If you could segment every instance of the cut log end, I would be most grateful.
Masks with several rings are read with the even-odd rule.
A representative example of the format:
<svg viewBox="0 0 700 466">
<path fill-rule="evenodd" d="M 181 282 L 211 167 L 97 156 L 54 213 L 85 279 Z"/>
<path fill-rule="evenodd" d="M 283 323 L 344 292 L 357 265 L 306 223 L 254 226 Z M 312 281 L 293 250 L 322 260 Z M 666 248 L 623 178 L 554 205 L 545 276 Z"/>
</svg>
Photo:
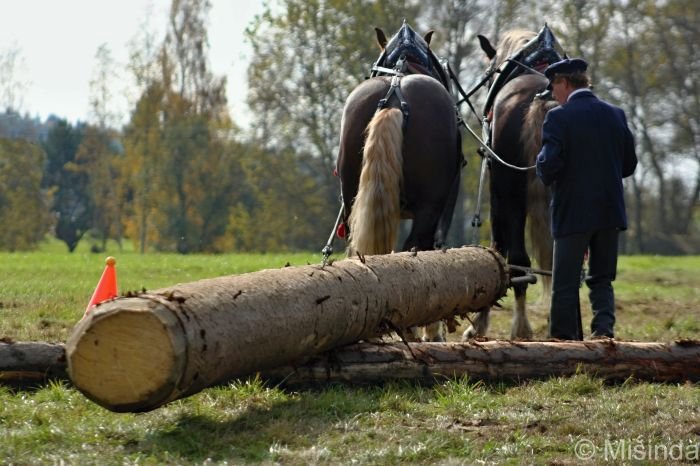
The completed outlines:
<svg viewBox="0 0 700 466">
<path fill-rule="evenodd" d="M 176 322 L 172 322 L 175 318 L 166 310 L 162 308 L 153 312 L 145 310 L 132 310 L 125 312 L 123 302 L 121 312 L 112 312 L 108 305 L 98 309 L 80 324 L 66 345 L 68 371 L 73 382 L 88 398 L 109 409 L 117 412 L 138 411 L 141 407 L 165 402 L 174 390 L 183 373 L 185 353 L 184 348 L 184 339 Z"/>
</svg>

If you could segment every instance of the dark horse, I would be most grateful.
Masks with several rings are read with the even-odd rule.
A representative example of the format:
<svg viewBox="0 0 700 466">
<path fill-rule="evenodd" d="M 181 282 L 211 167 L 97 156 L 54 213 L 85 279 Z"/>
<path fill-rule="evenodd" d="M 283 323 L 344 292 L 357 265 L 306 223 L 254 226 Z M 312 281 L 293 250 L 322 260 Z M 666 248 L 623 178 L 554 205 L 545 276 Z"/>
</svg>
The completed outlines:
<svg viewBox="0 0 700 466">
<path fill-rule="evenodd" d="M 380 29 L 376 29 L 377 39 L 382 52 L 373 69 L 376 76 L 369 78 L 355 88 L 347 99 L 342 116 L 340 144 L 337 166 L 344 208 L 343 223 L 349 236 L 348 255 L 390 254 L 396 245 L 400 219 L 413 219 L 412 226 L 401 250 L 427 250 L 442 246 L 450 224 L 459 188 L 461 167 L 463 159 L 454 101 L 448 89 L 449 84 L 443 67 L 429 48 L 432 31 L 421 38 L 405 23 L 389 42 Z"/>
<path fill-rule="evenodd" d="M 478 36 L 482 48 L 491 61 L 491 70 L 498 70 L 498 77 L 491 85 L 484 112 L 485 119 L 490 122 L 491 132 L 489 145 L 505 162 L 518 167 L 532 167 L 541 145 L 541 130 L 545 113 L 557 103 L 535 96 L 545 91 L 548 81 L 541 73 L 548 65 L 563 58 L 563 52 L 546 24 L 539 33 L 519 30 L 506 32 L 495 50 L 484 36 Z M 492 246 L 506 258 L 509 264 L 530 268 L 531 262 L 526 248 L 525 235 L 526 217 L 529 223 L 530 239 L 540 268 L 551 270 L 552 260 L 552 242 L 549 226 L 549 193 L 535 175 L 533 170 L 516 170 L 492 159 L 490 163 L 490 187 Z M 525 307 L 527 283 L 514 284 L 515 302 L 511 338 L 531 339 L 533 334 L 527 316 Z M 488 329 L 489 311 L 485 310 L 478 315 L 473 324 L 463 334 L 464 339 L 485 335 Z M 550 277 L 544 277 L 544 299 L 548 298 L 551 291 Z"/>
</svg>

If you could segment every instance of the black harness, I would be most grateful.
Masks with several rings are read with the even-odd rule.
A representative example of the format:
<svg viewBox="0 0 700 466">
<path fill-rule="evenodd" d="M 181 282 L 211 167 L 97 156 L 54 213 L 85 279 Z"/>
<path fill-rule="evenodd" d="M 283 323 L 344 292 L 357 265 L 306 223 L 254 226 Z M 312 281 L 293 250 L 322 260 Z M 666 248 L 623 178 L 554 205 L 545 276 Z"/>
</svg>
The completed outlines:
<svg viewBox="0 0 700 466">
<path fill-rule="evenodd" d="M 395 68 L 391 70 L 385 68 L 381 69 L 383 73 L 392 75 L 391 83 L 388 91 L 384 98 L 380 99 L 377 106 L 377 111 L 381 110 L 388 107 L 391 97 L 395 95 L 400 104 L 400 109 L 403 115 L 402 129 L 405 130 L 407 126 L 410 115 L 409 105 L 404 98 L 400 88 L 400 79 L 405 76 L 404 71 L 406 67 L 406 63 L 405 58 L 401 57 Z M 373 70 L 376 68 L 379 72 L 379 68 L 375 66 Z"/>
<path fill-rule="evenodd" d="M 391 97 L 395 95 L 399 102 L 401 111 L 403 115 L 403 129 L 406 129 L 410 115 L 409 105 L 404 98 L 400 86 L 400 81 L 402 77 L 413 72 L 417 74 L 425 74 L 438 80 L 449 91 L 449 78 L 446 62 L 441 61 L 432 51 L 424 40 L 414 32 L 405 21 L 402 27 L 388 43 L 371 69 L 369 77 L 386 76 L 392 76 L 390 87 L 385 97 L 378 102 L 377 111 L 388 107 Z"/>
</svg>

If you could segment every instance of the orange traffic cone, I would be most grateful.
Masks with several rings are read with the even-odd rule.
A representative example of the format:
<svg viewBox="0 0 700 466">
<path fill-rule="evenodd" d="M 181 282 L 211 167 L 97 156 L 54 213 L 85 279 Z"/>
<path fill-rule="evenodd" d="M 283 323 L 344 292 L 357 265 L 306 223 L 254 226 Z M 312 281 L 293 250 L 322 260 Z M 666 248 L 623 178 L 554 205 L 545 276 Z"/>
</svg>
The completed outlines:
<svg viewBox="0 0 700 466">
<path fill-rule="evenodd" d="M 86 314 L 95 306 L 100 303 L 118 296 L 117 288 L 116 271 L 115 265 L 116 261 L 114 257 L 107 257 L 105 261 L 106 266 L 86 309 L 85 314 Z"/>
</svg>

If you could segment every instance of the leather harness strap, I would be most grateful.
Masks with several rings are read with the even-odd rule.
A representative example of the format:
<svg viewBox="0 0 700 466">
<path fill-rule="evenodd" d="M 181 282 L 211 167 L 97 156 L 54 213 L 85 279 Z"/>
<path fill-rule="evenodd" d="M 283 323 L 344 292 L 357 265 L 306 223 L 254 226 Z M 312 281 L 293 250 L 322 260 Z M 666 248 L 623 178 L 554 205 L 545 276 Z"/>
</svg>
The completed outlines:
<svg viewBox="0 0 700 466">
<path fill-rule="evenodd" d="M 402 129 L 405 130 L 407 125 L 410 114 L 409 106 L 407 102 L 406 102 L 400 89 L 400 80 L 404 73 L 396 72 L 392 78 L 390 87 L 385 97 L 379 100 L 377 107 L 377 111 L 388 107 L 392 95 L 396 95 L 396 97 L 399 101 L 401 111 L 403 115 Z"/>
</svg>

